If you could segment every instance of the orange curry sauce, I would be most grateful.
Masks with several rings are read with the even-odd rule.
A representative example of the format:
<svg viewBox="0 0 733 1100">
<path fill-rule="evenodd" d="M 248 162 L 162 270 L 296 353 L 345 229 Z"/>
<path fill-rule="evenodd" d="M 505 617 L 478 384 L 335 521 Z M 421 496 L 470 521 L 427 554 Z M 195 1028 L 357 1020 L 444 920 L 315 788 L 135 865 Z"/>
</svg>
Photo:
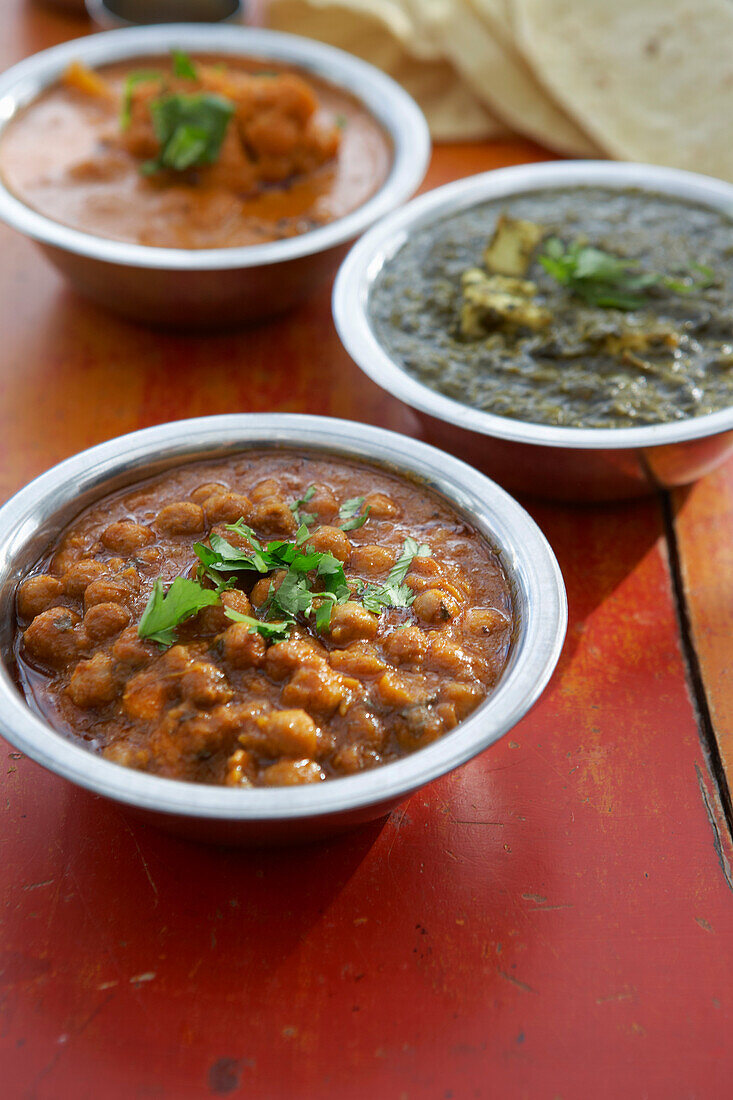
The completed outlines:
<svg viewBox="0 0 733 1100">
<path fill-rule="evenodd" d="M 194 60 L 198 79 L 191 81 L 172 76 L 170 59 L 156 57 L 105 66 L 93 72 L 72 65 L 65 80 L 48 89 L 11 121 L 0 143 L 0 170 L 6 184 L 22 202 L 57 222 L 94 235 L 151 246 L 192 249 L 250 245 L 295 236 L 339 218 L 363 204 L 384 182 L 393 159 L 390 140 L 377 121 L 355 98 L 322 80 L 270 62 L 213 56 Z M 227 97 L 236 107 L 216 163 L 180 172 L 169 170 L 146 176 L 139 169 L 157 151 L 149 107 L 161 84 L 144 80 L 130 89 L 130 120 L 123 128 L 121 118 L 126 77 L 143 70 L 164 73 L 166 92 L 209 92 Z"/>
</svg>

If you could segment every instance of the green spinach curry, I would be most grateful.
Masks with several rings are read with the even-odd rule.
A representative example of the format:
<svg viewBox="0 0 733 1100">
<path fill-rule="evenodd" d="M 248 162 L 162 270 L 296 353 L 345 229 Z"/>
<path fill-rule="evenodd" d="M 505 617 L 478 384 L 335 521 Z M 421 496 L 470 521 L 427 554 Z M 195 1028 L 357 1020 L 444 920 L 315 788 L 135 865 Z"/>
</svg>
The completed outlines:
<svg viewBox="0 0 733 1100">
<path fill-rule="evenodd" d="M 733 404 L 733 221 L 714 210 L 655 193 L 585 188 L 534 192 L 482 204 L 417 231 L 381 271 L 370 297 L 370 316 L 377 338 L 400 365 L 425 385 L 457 401 L 499 416 L 558 426 L 599 428 L 641 426 L 708 414 Z"/>
</svg>

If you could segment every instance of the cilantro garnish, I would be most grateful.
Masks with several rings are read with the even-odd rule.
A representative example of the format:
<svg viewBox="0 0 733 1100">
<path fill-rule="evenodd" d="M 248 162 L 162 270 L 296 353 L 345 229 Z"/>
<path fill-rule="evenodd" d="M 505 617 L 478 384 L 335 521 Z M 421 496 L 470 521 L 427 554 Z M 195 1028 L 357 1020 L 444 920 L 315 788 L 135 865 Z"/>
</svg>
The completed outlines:
<svg viewBox="0 0 733 1100">
<path fill-rule="evenodd" d="M 218 593 L 201 587 L 196 581 L 177 576 L 165 593 L 161 577 L 156 580 L 149 599 L 138 626 L 138 635 L 167 647 L 175 642 L 175 627 L 205 607 L 217 604 L 220 598 Z"/>
<path fill-rule="evenodd" d="M 309 534 L 306 524 L 301 524 L 294 541 L 274 540 L 263 545 L 242 519 L 226 527 L 248 543 L 248 547 L 238 547 L 213 532 L 208 546 L 201 542 L 193 545 L 200 562 L 199 581 L 177 577 L 166 592 L 161 578 L 157 579 L 138 627 L 138 635 L 168 647 L 175 642 L 175 627 L 205 607 L 220 604 L 222 593 L 235 583 L 234 572 L 261 574 L 284 571 L 277 588 L 271 583 L 268 595 L 260 610 L 262 618 L 253 618 L 226 606 L 223 613 L 232 621 L 247 623 L 251 633 L 258 632 L 270 642 L 286 639 L 298 617 L 313 618 L 316 630 L 323 633 L 329 630 L 333 607 L 353 598 L 341 561 L 328 552 L 319 552 L 307 545 Z M 402 551 L 383 585 L 367 584 L 361 580 L 356 580 L 356 596 L 367 610 L 379 614 L 384 607 L 409 607 L 416 596 L 404 580 L 414 558 L 429 556 L 430 548 L 409 537 L 404 540 Z M 345 504 L 354 513 L 362 504 L 355 498 Z M 216 585 L 216 589 L 204 588 L 200 582 L 205 576 Z"/>
<path fill-rule="evenodd" d="M 245 572 L 255 572 L 261 575 L 283 570 L 285 574 L 276 590 L 273 584 L 262 609 L 266 621 L 278 616 L 291 627 L 299 614 L 305 617 L 315 615 L 316 629 L 327 630 L 333 605 L 348 600 L 350 592 L 342 565 L 332 554 L 317 552 L 306 545 L 309 533 L 305 522 L 299 527 L 294 541 L 275 540 L 262 545 L 250 528 L 240 520 L 226 528 L 250 544 L 248 548 L 236 547 L 221 536 L 212 533 L 208 546 L 202 543 L 194 543 L 194 550 L 201 563 L 200 572 L 214 582 L 219 592 L 226 588 L 226 574 Z M 313 589 L 314 582 L 322 584 L 322 590 Z"/>
<path fill-rule="evenodd" d="M 702 265 L 692 264 L 690 269 L 698 272 L 703 278 L 696 280 L 691 276 L 675 278 L 654 272 L 641 270 L 638 261 L 621 258 L 589 245 L 577 241 L 566 247 L 558 237 L 551 237 L 546 241 L 544 249 L 538 258 L 541 265 L 556 281 L 569 288 L 573 294 L 593 306 L 630 310 L 641 308 L 648 302 L 648 291 L 653 287 L 662 287 L 674 293 L 685 294 L 697 289 L 704 289 L 714 282 L 714 272 Z"/>
<path fill-rule="evenodd" d="M 404 581 L 414 558 L 430 556 L 431 550 L 426 544 L 419 544 L 409 536 L 404 541 L 401 555 L 389 573 L 386 582 L 380 586 L 371 583 L 364 585 L 357 593 L 366 609 L 376 614 L 386 607 L 410 607 L 416 595 Z"/>
<path fill-rule="evenodd" d="M 287 640 L 292 625 L 291 621 L 283 622 L 265 622 L 239 612 L 232 608 L 226 607 L 223 613 L 232 621 L 248 624 L 250 634 L 259 633 L 266 639 L 275 642 Z"/>
<path fill-rule="evenodd" d="M 120 114 L 120 126 L 124 131 L 131 123 L 132 95 L 134 89 L 138 84 L 163 79 L 163 74 L 158 70 L 139 70 L 128 74 L 124 82 Z"/>
<path fill-rule="evenodd" d="M 315 516 L 309 513 L 301 513 L 300 508 L 309 502 L 315 494 L 316 490 L 315 485 L 311 485 L 304 494 L 303 497 L 290 504 L 290 509 L 293 513 L 296 521 L 299 525 L 304 524 L 308 526 L 312 525 L 315 521 Z"/>
<path fill-rule="evenodd" d="M 158 157 L 142 164 L 140 171 L 147 176 L 164 169 L 183 171 L 189 168 L 212 164 L 217 160 L 234 107 L 232 102 L 216 94 L 200 92 L 189 94 L 180 93 L 164 95 L 153 101 L 150 106 L 155 134 L 160 144 Z"/>
<path fill-rule="evenodd" d="M 190 56 L 185 52 L 179 49 L 172 49 L 173 72 L 176 77 L 193 80 L 196 80 L 198 76 L 196 68 Z"/>
<path fill-rule="evenodd" d="M 341 528 L 345 532 L 359 528 L 366 523 L 371 509 L 368 504 L 362 512 L 361 510 L 364 504 L 364 497 L 355 497 L 346 500 L 339 509 L 339 519 L 345 521 L 340 524 Z"/>
</svg>

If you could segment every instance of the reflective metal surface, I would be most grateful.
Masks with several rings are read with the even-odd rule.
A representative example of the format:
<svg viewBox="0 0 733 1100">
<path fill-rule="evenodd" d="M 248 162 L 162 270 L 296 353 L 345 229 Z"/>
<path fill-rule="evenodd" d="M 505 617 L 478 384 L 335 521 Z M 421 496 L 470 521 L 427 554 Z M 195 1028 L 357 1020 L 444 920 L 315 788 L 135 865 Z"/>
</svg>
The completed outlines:
<svg viewBox="0 0 733 1100">
<path fill-rule="evenodd" d="M 189 420 L 155 427 L 115 439 L 70 458 L 29 484 L 0 509 L 0 730 L 10 743 L 50 770 L 94 792 L 124 804 L 164 828 L 201 839 L 249 843 L 301 841 L 325 835 L 381 816 L 418 788 L 472 758 L 512 728 L 537 700 L 553 671 L 563 643 L 567 619 L 565 592 L 558 565 L 543 535 L 525 511 L 500 488 L 468 466 L 431 447 L 401 435 L 350 421 L 288 414 L 241 414 Z M 517 626 L 508 665 L 495 692 L 456 730 L 405 759 L 362 774 L 301 787 L 242 790 L 170 780 L 119 767 L 56 733 L 26 703 L 10 677 L 16 584 L 68 522 L 88 504 L 115 489 L 184 462 L 240 452 L 251 447 L 298 448 L 368 460 L 437 491 L 489 539 L 501 558 L 512 588 Z"/>
<path fill-rule="evenodd" d="M 241 19 L 244 6 L 242 0 L 86 0 L 86 8 L 90 17 L 103 29 L 113 29 L 127 26 L 166 23 L 197 22 L 210 23 L 235 21 Z"/>
<path fill-rule="evenodd" d="M 20 202 L 0 181 L 0 219 L 39 242 L 49 258 L 83 294 L 115 311 L 147 323 L 185 327 L 207 327 L 248 322 L 287 309 L 331 277 L 350 242 L 374 222 L 410 197 L 423 179 L 430 154 L 429 132 L 423 115 L 409 95 L 386 75 L 347 53 L 308 39 L 255 28 L 182 24 L 123 29 L 78 39 L 31 56 L 0 76 L 0 133 L 17 111 L 60 77 L 72 60 L 79 60 L 91 67 L 166 52 L 173 48 L 226 55 L 263 58 L 296 66 L 353 94 L 379 120 L 394 147 L 392 168 L 385 183 L 367 202 L 341 219 L 291 239 L 244 247 L 193 250 L 151 247 L 97 237 L 57 223 Z"/>
<path fill-rule="evenodd" d="M 386 261 L 395 254 L 414 230 L 485 201 L 539 189 L 564 188 L 583 185 L 623 189 L 636 187 L 706 205 L 733 216 L 733 185 L 684 171 L 647 165 L 584 161 L 524 165 L 489 172 L 452 183 L 419 197 L 372 228 L 352 249 L 337 275 L 333 297 L 334 321 L 347 352 L 373 381 L 418 411 L 427 439 L 472 462 L 511 490 L 550 498 L 583 501 L 620 499 L 687 484 L 717 466 L 733 449 L 733 408 L 698 418 L 647 427 L 608 429 L 587 429 L 544 426 L 500 417 L 463 405 L 428 388 L 397 365 L 379 343 L 368 319 L 368 298 L 372 284 Z"/>
</svg>

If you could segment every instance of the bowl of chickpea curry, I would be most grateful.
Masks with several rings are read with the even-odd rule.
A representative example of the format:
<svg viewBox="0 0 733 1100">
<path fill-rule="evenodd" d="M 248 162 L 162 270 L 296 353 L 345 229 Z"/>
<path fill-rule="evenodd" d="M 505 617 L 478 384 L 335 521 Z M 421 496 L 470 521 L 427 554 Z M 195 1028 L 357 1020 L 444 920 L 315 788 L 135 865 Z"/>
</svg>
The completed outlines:
<svg viewBox="0 0 733 1100">
<path fill-rule="evenodd" d="M 240 841 L 314 836 L 381 815 L 412 791 L 481 751 L 514 725 L 539 696 L 553 670 L 564 636 L 566 616 L 562 579 L 547 543 L 526 513 L 498 487 L 462 463 L 418 442 L 375 428 L 325 418 L 255 414 L 208 418 L 153 428 L 102 445 L 59 465 L 15 496 L 3 509 L 2 594 L 6 610 L 0 683 L 3 735 L 48 768 L 191 835 Z"/>
<path fill-rule="evenodd" d="M 133 28 L 67 43 L 29 58 L 0 77 L 0 94 L 6 106 L 0 137 L 0 217 L 37 240 L 80 290 L 103 304 L 144 321 L 185 326 L 244 321 L 283 310 L 332 273 L 346 243 L 414 192 L 424 173 L 430 148 L 426 125 L 416 104 L 391 80 L 357 59 L 308 40 L 250 28 L 181 25 Z"/>
</svg>

